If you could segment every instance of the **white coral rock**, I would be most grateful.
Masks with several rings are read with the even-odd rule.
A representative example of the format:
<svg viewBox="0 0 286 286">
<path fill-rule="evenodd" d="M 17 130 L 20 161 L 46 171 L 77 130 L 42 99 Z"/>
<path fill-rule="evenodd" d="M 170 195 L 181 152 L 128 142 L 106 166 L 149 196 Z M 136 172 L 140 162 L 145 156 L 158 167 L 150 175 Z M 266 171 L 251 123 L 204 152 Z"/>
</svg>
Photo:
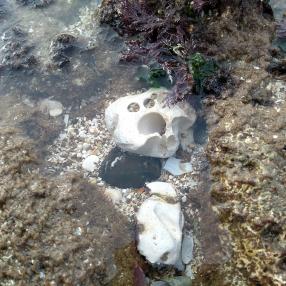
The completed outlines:
<svg viewBox="0 0 286 286">
<path fill-rule="evenodd" d="M 167 89 L 151 89 L 141 94 L 127 96 L 120 98 L 111 104 L 105 111 L 105 120 L 108 130 L 112 133 L 115 143 L 124 150 L 142 155 L 163 158 L 167 158 L 175 154 L 180 144 L 180 138 L 186 137 L 188 133 L 192 132 L 191 128 L 195 121 L 196 117 L 195 110 L 186 102 L 180 102 L 177 104 L 169 107 L 166 103 Z"/>
<path fill-rule="evenodd" d="M 160 263 L 170 265 L 175 265 L 181 261 L 181 254 L 182 232 L 184 222 L 184 218 L 181 210 L 180 203 L 175 201 L 175 196 L 176 192 L 170 183 L 155 182 L 147 185 L 151 190 L 152 196 L 145 201 L 141 206 L 137 214 L 137 221 L 140 229 L 139 238 L 138 249 L 141 254 L 146 257 L 146 259 L 152 263 Z"/>
</svg>

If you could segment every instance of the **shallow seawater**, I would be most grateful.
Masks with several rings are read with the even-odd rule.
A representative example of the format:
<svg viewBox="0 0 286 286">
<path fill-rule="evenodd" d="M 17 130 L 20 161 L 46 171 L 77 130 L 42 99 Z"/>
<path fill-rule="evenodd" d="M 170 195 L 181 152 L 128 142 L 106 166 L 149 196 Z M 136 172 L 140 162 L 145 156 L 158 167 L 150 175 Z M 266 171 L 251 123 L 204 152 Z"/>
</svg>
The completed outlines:
<svg viewBox="0 0 286 286">
<path fill-rule="evenodd" d="M 131 82 L 132 68 L 118 65 L 119 56 L 118 51 L 122 47 L 122 43 L 115 33 L 107 28 L 99 28 L 96 19 L 96 12 L 97 1 L 57 1 L 46 8 L 40 9 L 34 9 L 29 6 L 21 6 L 12 1 L 12 6 L 9 2 L 3 4 L 6 12 L 1 20 L 0 30 L 1 36 L 0 44 L 1 54 L 1 97 L 4 97 L 1 113 L 3 117 L 7 112 L 6 102 L 14 107 L 17 102 L 19 107 L 24 102 L 30 111 L 35 111 L 34 108 L 42 98 L 52 98 L 61 102 L 66 110 L 79 111 L 83 100 L 98 96 L 115 85 L 118 91 L 129 85 L 135 85 Z M 52 60 L 51 49 L 52 41 L 61 33 L 71 34 L 76 37 L 76 41 L 67 55 L 68 62 L 63 68 L 59 68 Z M 117 83 L 111 81 L 115 74 L 117 75 Z M 119 80 L 125 80 L 124 85 Z M 2 124 L 6 124 L 3 119 Z"/>
<path fill-rule="evenodd" d="M 286 7 L 286 2 L 283 0 L 270 0 L 270 5 L 271 3 L 274 13 L 275 17 L 277 20 L 282 18 L 283 14 L 285 13 Z"/>
</svg>

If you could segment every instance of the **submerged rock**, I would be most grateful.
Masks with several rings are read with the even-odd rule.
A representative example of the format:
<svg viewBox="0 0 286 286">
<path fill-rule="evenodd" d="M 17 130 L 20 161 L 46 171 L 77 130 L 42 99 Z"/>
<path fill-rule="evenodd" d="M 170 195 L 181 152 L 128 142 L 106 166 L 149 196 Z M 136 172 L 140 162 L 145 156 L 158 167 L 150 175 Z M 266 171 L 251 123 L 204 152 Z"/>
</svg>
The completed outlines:
<svg viewBox="0 0 286 286">
<path fill-rule="evenodd" d="M 136 95 L 126 96 L 118 99 L 107 108 L 105 114 L 105 119 L 107 127 L 112 134 L 116 144 L 124 150 L 142 155 L 163 158 L 167 158 L 175 154 L 180 144 L 180 139 L 184 134 L 193 132 L 191 128 L 196 118 L 195 110 L 186 102 L 181 102 L 169 108 L 165 103 L 168 90 L 164 89 L 151 89 L 146 92 Z"/>
<path fill-rule="evenodd" d="M 40 110 L 45 113 L 48 113 L 50 116 L 55 117 L 56 117 L 62 114 L 63 110 L 63 106 L 61 102 L 53 100 L 48 99 L 44 99 L 40 104 Z"/>
<path fill-rule="evenodd" d="M 109 154 L 102 164 L 99 172 L 99 176 L 107 183 L 112 186 L 123 188 L 139 188 L 143 186 L 147 182 L 153 181 L 160 177 L 161 173 L 161 161 L 160 159 L 141 156 L 122 151 L 118 148 L 114 148 Z"/>
<path fill-rule="evenodd" d="M 24 6 L 30 6 L 34 8 L 43 8 L 49 6 L 52 2 L 53 4 L 54 0 L 16 0 L 17 3 Z"/>
<path fill-rule="evenodd" d="M 180 203 L 176 203 L 175 190 L 170 184 L 161 182 L 156 182 L 147 185 L 151 190 L 152 196 L 145 201 L 141 206 L 137 214 L 137 221 L 139 229 L 139 237 L 138 250 L 149 262 L 170 265 L 177 265 L 181 260 L 181 252 L 182 230 L 184 222 L 184 218 L 181 210 Z"/>
<path fill-rule="evenodd" d="M 1 39 L 2 39 L 5 45 L 1 48 L 0 59 L 0 70 L 7 69 L 17 70 L 24 69 L 28 69 L 35 66 L 37 62 L 36 57 L 32 54 L 34 47 L 32 44 L 28 43 L 27 38 L 27 33 L 23 29 L 18 26 L 14 26 L 14 27 L 10 29 L 2 35 Z"/>
<path fill-rule="evenodd" d="M 57 35 L 51 44 L 50 52 L 53 62 L 56 66 L 57 67 L 61 68 L 63 67 L 70 62 L 70 57 L 73 51 L 75 50 L 76 46 L 76 37 L 70 34 L 64 33 Z"/>
</svg>

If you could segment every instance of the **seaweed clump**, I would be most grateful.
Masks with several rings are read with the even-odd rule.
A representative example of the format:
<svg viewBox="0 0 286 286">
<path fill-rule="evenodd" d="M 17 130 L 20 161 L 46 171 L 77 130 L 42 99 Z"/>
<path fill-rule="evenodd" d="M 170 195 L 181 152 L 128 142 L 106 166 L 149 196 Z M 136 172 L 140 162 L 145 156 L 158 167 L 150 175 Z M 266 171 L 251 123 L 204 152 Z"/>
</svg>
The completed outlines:
<svg viewBox="0 0 286 286">
<path fill-rule="evenodd" d="M 157 1 L 151 0 L 106 0 L 101 15 L 101 22 L 106 23 L 113 27 L 121 36 L 125 37 L 126 48 L 122 54 L 122 61 L 127 62 L 136 62 L 146 66 L 149 71 L 150 75 L 145 76 L 152 86 L 157 85 L 161 82 L 160 78 L 165 76 L 172 87 L 169 97 L 169 103 L 176 103 L 190 95 L 203 94 L 221 95 L 223 91 L 232 87 L 233 83 L 229 70 L 222 65 L 214 67 L 212 59 L 225 62 L 230 59 L 231 55 L 239 56 L 240 60 L 244 56 L 249 58 L 248 54 L 253 54 L 246 43 L 244 48 L 238 48 L 237 39 L 242 38 L 245 43 L 249 40 L 250 31 L 262 29 L 262 33 L 269 32 L 264 30 L 264 22 L 273 18 L 273 13 L 267 1 L 255 0 L 248 1 L 244 0 L 239 1 L 221 0 L 178 0 L 174 1 L 162 0 Z M 207 74 L 201 73 L 203 77 L 198 80 L 194 73 L 192 59 L 197 53 L 201 53 L 202 58 L 206 63 L 205 68 L 212 72 Z M 258 43 L 253 37 L 253 42 L 257 44 L 255 58 L 261 58 L 260 47 L 263 43 Z M 257 14 L 264 17 L 263 23 L 257 21 Z M 226 37 L 221 36 L 225 33 Z"/>
<path fill-rule="evenodd" d="M 192 38 L 192 32 L 193 26 L 197 20 L 200 13 L 215 8 L 218 1 L 214 0 L 178 1 L 168 1 L 164 0 L 158 1 L 153 1 L 125 0 L 120 2 L 117 13 L 110 18 L 105 15 L 102 18 L 104 22 L 112 25 L 119 34 L 126 37 L 127 48 L 122 55 L 122 60 L 126 62 L 138 62 L 148 66 L 153 78 L 154 65 L 156 70 L 156 75 L 166 76 L 173 87 L 170 96 L 171 103 L 177 102 L 194 93 L 194 88 L 197 82 L 194 78 L 191 67 L 191 57 L 196 52 Z"/>
</svg>

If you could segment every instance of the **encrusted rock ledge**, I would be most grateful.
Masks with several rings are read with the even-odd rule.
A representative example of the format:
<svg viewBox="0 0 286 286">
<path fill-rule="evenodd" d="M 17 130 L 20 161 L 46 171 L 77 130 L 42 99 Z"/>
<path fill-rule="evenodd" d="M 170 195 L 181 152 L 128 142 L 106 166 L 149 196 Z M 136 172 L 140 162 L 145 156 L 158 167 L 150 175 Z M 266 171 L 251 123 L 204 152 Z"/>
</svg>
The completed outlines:
<svg viewBox="0 0 286 286">
<path fill-rule="evenodd" d="M 227 263 L 229 267 L 225 268 L 226 277 L 232 281 L 245 281 L 241 285 L 285 285 L 286 278 L 285 271 L 286 262 L 285 251 L 285 240 L 286 230 L 285 226 L 286 196 L 285 190 L 286 174 L 285 166 L 286 152 L 285 148 L 286 128 L 286 83 L 269 79 L 262 79 L 266 73 L 258 69 L 254 72 L 250 70 L 245 76 L 248 80 L 235 93 L 233 98 L 215 101 L 209 109 L 208 116 L 211 127 L 209 135 L 208 156 L 211 166 L 212 185 L 211 192 L 215 209 L 221 219 L 221 226 L 228 234 L 233 252 L 231 260 Z M 254 105 L 245 98 L 249 96 L 253 98 L 257 92 L 264 93 L 265 89 L 272 92 L 271 105 Z M 260 89 L 254 92 L 253 87 Z"/>
</svg>

